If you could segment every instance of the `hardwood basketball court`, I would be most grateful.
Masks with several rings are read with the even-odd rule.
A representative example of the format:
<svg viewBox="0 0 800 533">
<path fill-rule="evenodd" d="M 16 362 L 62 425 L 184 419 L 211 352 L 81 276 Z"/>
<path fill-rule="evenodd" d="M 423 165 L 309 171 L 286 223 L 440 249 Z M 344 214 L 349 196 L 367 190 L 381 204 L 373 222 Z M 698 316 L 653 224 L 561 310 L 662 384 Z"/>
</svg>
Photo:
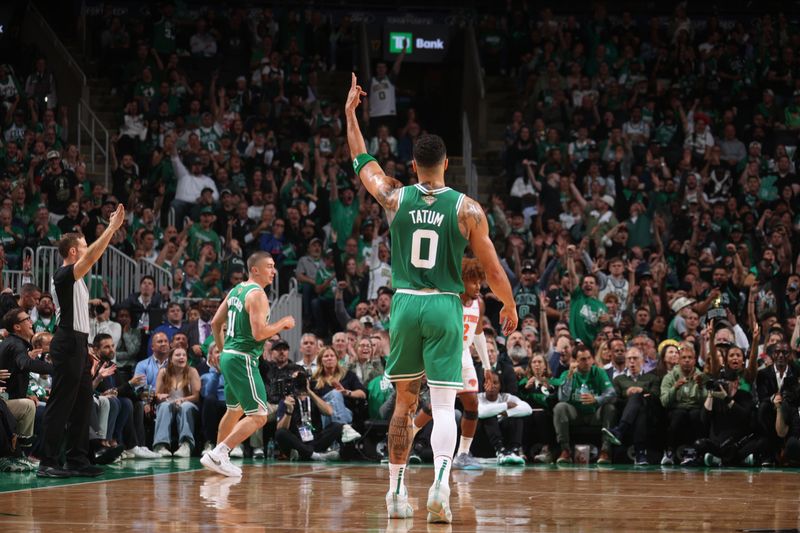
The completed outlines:
<svg viewBox="0 0 800 533">
<path fill-rule="evenodd" d="M 646 468 L 618 467 L 488 467 L 482 472 L 453 471 L 451 502 L 454 516 L 453 525 L 427 525 L 423 507 L 433 472 L 428 466 L 412 467 L 406 481 L 416 513 L 414 520 L 388 520 L 385 515 L 384 495 L 387 488 L 388 467 L 371 464 L 345 464 L 270 463 L 245 461 L 242 480 L 226 478 L 202 470 L 197 459 L 124 462 L 99 480 L 39 480 L 33 473 L 0 475 L 0 532 L 101 530 L 113 532 L 136 531 L 332 531 L 442 531 L 620 532 L 673 531 L 796 531 L 800 524 L 797 472 L 787 470 Z"/>
</svg>

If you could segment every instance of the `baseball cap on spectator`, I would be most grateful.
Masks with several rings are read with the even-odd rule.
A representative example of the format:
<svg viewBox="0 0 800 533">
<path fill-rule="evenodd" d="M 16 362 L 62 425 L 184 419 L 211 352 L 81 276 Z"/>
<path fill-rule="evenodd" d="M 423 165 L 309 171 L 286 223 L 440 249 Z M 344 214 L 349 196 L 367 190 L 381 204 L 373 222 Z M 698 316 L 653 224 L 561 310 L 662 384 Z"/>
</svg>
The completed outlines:
<svg viewBox="0 0 800 533">
<path fill-rule="evenodd" d="M 271 350 L 277 351 L 280 350 L 288 350 L 291 348 L 290 347 L 286 340 L 280 339 L 273 344 L 272 343 Z"/>
<path fill-rule="evenodd" d="M 374 322 L 371 316 L 367 315 L 361 317 L 360 322 L 363 326 L 368 327 L 372 327 L 374 326 Z"/>
<path fill-rule="evenodd" d="M 752 148 L 755 147 L 759 149 L 761 149 L 761 143 L 757 141 L 752 141 L 748 146 L 748 148 Z"/>
<path fill-rule="evenodd" d="M 697 112 L 696 114 L 695 112 L 694 118 L 695 122 L 698 121 L 702 121 L 707 124 L 710 122 L 709 119 L 708 115 L 705 115 L 707 114 L 701 112 Z"/>
<path fill-rule="evenodd" d="M 233 194 L 231 190 L 227 188 L 223 189 L 219 192 L 220 197 L 224 196 L 225 195 L 231 195 Z"/>
<path fill-rule="evenodd" d="M 320 238 L 314 237 L 309 242 L 309 246 L 313 245 L 314 244 L 320 244 L 321 246 L 322 242 Z"/>
<path fill-rule="evenodd" d="M 332 256 L 334 255 L 334 251 L 333 248 L 327 248 L 324 253 L 325 256 Z"/>
<path fill-rule="evenodd" d="M 743 230 L 742 224 L 737 222 L 737 223 L 732 224 L 730 227 L 730 233 L 739 232 L 740 234 Z"/>
<path fill-rule="evenodd" d="M 533 262 L 528 260 L 529 261 L 524 261 L 522 265 L 521 272 L 531 272 L 535 271 L 535 270 Z"/>
<path fill-rule="evenodd" d="M 200 213 L 201 215 L 208 214 L 213 215 L 214 213 L 214 211 L 212 207 L 208 206 L 201 208 Z"/>
<path fill-rule="evenodd" d="M 609 206 L 609 208 L 613 208 L 615 204 L 615 201 L 613 197 L 609 195 L 605 195 L 601 197 L 601 200 Z"/>
<path fill-rule="evenodd" d="M 56 159 L 60 158 L 60 153 L 56 150 L 51 150 L 47 152 L 46 157 L 47 160 Z"/>
<path fill-rule="evenodd" d="M 374 226 L 374 220 L 373 222 L 372 218 L 368 218 L 366 219 L 365 219 L 361 226 L 362 228 L 370 226 Z"/>
<path fill-rule="evenodd" d="M 694 304 L 696 300 L 682 296 L 673 301 L 671 305 L 672 311 L 677 314 L 683 309 Z"/>
<path fill-rule="evenodd" d="M 116 207 L 118 204 L 117 200 L 113 197 L 111 196 L 107 196 L 104 201 L 102 205 L 112 205 Z"/>
</svg>

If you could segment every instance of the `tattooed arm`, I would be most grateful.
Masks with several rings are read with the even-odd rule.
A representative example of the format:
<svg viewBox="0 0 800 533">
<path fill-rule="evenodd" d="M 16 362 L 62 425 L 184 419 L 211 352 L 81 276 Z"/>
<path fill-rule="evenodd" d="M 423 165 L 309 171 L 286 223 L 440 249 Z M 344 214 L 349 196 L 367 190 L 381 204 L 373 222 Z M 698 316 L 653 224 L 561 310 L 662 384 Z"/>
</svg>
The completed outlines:
<svg viewBox="0 0 800 533">
<path fill-rule="evenodd" d="M 471 249 L 485 270 L 487 277 L 487 281 L 493 293 L 499 298 L 503 305 L 500 316 L 504 334 L 508 335 L 516 329 L 518 320 L 517 312 L 512 290 L 509 280 L 499 261 L 493 244 L 489 236 L 488 223 L 484 212 L 480 205 L 473 199 L 466 197 L 458 214 L 459 227 L 463 235 L 468 239 Z"/>
<path fill-rule="evenodd" d="M 398 192 L 402 186 L 401 182 L 385 175 L 380 166 L 375 162 L 370 162 L 363 167 L 359 173 L 359 177 L 367 190 L 387 212 L 390 220 L 398 208 Z M 360 102 L 361 97 L 367 95 L 357 83 L 355 74 L 352 74 L 352 83 L 345 106 L 345 112 L 347 123 L 347 139 L 352 160 L 359 155 L 367 152 L 365 141 L 361 133 L 356 114 L 356 109 Z"/>
</svg>

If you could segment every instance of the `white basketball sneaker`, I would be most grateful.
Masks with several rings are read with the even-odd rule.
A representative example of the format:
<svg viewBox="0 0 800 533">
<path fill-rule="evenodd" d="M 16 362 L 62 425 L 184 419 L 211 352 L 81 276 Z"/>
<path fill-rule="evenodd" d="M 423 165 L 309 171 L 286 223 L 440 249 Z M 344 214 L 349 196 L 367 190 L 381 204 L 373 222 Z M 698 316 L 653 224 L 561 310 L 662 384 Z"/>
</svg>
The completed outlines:
<svg viewBox="0 0 800 533">
<path fill-rule="evenodd" d="M 427 507 L 428 513 L 427 518 L 427 522 L 432 523 L 452 523 L 452 514 L 449 504 L 450 490 L 449 486 L 442 485 L 437 481 L 430 489 L 428 494 Z"/>
<path fill-rule="evenodd" d="M 388 491 L 386 495 L 387 512 L 390 519 L 394 518 L 403 519 L 413 517 L 413 509 L 408 500 L 408 493 L 406 488 L 404 485 L 400 492 L 392 490 Z"/>
<path fill-rule="evenodd" d="M 217 453 L 213 450 L 204 454 L 201 459 L 201 464 L 208 469 L 219 474 L 230 477 L 240 477 L 242 474 L 242 470 L 231 463 L 227 454 Z"/>
</svg>

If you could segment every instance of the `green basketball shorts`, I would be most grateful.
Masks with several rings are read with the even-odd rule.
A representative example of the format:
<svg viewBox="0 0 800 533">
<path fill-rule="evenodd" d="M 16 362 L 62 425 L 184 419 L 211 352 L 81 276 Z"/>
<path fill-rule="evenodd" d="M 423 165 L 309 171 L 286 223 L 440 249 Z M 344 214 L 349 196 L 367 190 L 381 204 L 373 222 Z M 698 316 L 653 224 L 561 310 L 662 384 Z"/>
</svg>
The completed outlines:
<svg viewBox="0 0 800 533">
<path fill-rule="evenodd" d="M 462 389 L 463 306 L 459 297 L 449 293 L 425 293 L 418 291 L 410 293 L 400 288 L 392 298 L 390 321 L 390 352 L 385 373 L 389 381 L 405 381 L 417 379 L 425 375 L 429 386 Z"/>
<path fill-rule="evenodd" d="M 232 353 L 223 349 L 220 359 L 220 368 L 225 381 L 224 388 L 226 406 L 231 409 L 241 408 L 246 415 L 262 414 L 266 415 L 268 411 L 265 387 L 258 369 L 258 363 L 257 359 L 249 355 L 238 353 Z"/>
</svg>

